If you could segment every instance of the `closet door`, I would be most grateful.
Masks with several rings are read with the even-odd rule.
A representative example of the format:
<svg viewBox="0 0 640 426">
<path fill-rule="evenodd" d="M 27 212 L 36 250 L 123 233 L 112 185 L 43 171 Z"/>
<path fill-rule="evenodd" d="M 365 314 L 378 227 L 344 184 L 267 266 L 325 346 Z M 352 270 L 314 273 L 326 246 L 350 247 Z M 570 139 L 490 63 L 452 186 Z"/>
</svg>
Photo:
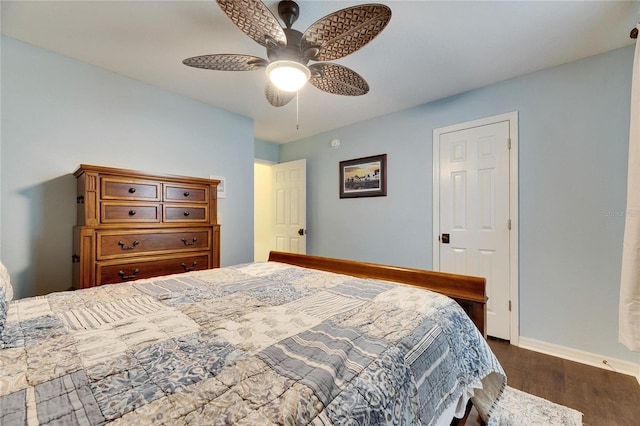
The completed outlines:
<svg viewBox="0 0 640 426">
<path fill-rule="evenodd" d="M 441 134 L 438 141 L 439 145 L 439 249 L 440 271 L 467 275 L 480 276 L 486 278 L 487 310 L 487 335 L 509 340 L 511 336 L 510 329 L 510 257 L 509 148 L 509 121 L 503 121 Z"/>
</svg>

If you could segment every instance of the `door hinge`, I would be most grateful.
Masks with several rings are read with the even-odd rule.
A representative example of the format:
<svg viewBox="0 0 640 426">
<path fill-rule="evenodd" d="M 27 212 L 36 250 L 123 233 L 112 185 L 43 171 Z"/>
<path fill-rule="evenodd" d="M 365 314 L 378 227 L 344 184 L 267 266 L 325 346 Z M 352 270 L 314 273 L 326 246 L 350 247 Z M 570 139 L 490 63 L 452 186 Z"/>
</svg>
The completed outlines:
<svg viewBox="0 0 640 426">
<path fill-rule="evenodd" d="M 512 224 L 511 219 L 508 219 L 508 230 L 511 230 L 512 228 Z"/>
<path fill-rule="evenodd" d="M 507 147 L 509 151 L 511 148 L 511 140 L 509 137 L 507 141 Z"/>
<path fill-rule="evenodd" d="M 512 308 L 511 300 L 509 300 L 508 305 L 509 312 L 511 312 Z"/>
</svg>

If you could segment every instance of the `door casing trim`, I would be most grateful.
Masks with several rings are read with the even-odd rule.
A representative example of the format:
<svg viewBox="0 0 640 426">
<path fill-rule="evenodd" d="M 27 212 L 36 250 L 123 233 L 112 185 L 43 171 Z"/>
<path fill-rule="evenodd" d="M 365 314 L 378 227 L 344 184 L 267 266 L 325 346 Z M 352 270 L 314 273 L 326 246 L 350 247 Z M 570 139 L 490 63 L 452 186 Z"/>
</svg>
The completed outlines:
<svg viewBox="0 0 640 426">
<path fill-rule="evenodd" d="M 440 271 L 439 240 L 440 199 L 439 186 L 440 182 L 439 155 L 439 141 L 441 135 L 461 130 L 507 121 L 509 122 L 510 153 L 509 162 L 509 215 L 511 222 L 511 230 L 509 236 L 510 251 L 509 262 L 509 288 L 511 305 L 510 318 L 510 343 L 519 346 L 519 222 L 518 201 L 519 197 L 518 170 L 518 111 L 507 113 L 485 118 L 433 129 L 432 144 L 432 169 L 433 173 L 432 204 L 432 270 Z"/>
</svg>

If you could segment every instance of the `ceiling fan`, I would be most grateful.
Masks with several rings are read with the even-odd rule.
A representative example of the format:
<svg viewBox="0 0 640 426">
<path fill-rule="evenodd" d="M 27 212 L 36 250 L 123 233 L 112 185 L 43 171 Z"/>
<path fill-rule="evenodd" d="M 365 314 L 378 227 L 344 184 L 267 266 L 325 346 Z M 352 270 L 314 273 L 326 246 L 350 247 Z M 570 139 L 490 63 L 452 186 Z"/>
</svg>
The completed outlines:
<svg viewBox="0 0 640 426">
<path fill-rule="evenodd" d="M 236 26 L 255 41 L 266 48 L 268 60 L 255 56 L 239 54 L 216 54 L 197 56 L 185 59 L 182 64 L 196 68 L 227 71 L 247 71 L 265 69 L 268 79 L 265 94 L 269 104 L 278 107 L 286 105 L 307 82 L 328 93 L 351 96 L 365 95 L 369 90 L 367 82 L 356 72 L 346 67 L 326 61 L 339 59 L 356 51 L 372 40 L 385 28 L 391 17 L 391 8 L 380 4 L 364 4 L 339 10 L 318 20 L 303 33 L 291 28 L 300 14 L 297 2 L 285 0 L 278 3 L 278 13 L 285 25 L 284 29 L 265 4 L 258 0 L 217 0 L 218 4 Z M 307 66 L 310 61 L 317 62 Z"/>
</svg>

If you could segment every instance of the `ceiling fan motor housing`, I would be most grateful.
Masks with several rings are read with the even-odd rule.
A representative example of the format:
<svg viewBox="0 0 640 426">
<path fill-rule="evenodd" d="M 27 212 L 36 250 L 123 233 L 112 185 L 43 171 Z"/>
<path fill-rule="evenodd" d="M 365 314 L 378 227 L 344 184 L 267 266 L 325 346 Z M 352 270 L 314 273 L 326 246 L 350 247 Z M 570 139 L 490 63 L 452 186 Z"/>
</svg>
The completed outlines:
<svg viewBox="0 0 640 426">
<path fill-rule="evenodd" d="M 271 62 L 279 60 L 292 60 L 305 65 L 309 62 L 309 58 L 304 55 L 300 48 L 303 34 L 299 31 L 289 28 L 284 28 L 283 30 L 286 36 L 287 42 L 286 46 L 275 43 L 268 43 L 267 56 Z"/>
</svg>

